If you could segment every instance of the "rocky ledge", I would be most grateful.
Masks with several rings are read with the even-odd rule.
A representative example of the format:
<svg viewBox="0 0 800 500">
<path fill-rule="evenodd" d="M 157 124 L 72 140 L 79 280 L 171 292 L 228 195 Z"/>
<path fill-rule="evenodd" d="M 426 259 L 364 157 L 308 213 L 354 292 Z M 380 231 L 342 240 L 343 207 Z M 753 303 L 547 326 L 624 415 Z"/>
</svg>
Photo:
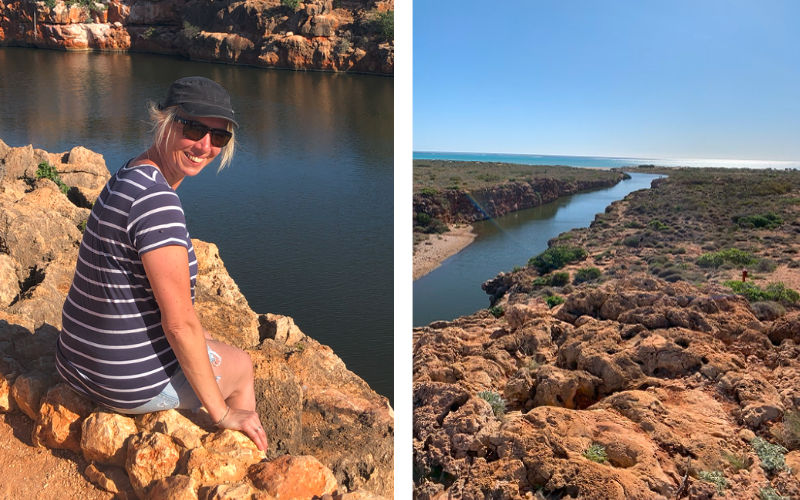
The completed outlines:
<svg viewBox="0 0 800 500">
<path fill-rule="evenodd" d="M 245 0 L 226 2 L 194 0 L 41 0 L 0 0 L 0 45 L 34 47 L 69 50 L 129 51 L 179 55 L 197 60 L 300 70 L 341 71 L 393 75 L 394 42 L 393 37 L 393 0 Z"/>
<path fill-rule="evenodd" d="M 571 231 L 551 240 L 551 252 L 522 269 L 500 275 L 483 286 L 494 295 L 494 307 L 450 322 L 437 322 L 414 330 L 414 418 L 413 437 L 416 498 L 564 498 L 619 499 L 800 498 L 800 293 L 800 269 L 795 258 L 800 237 L 800 172 L 672 170 L 651 189 L 635 192 L 598 215 L 590 228 Z M 743 266 L 749 272 L 745 284 L 741 282 Z"/>
<path fill-rule="evenodd" d="M 508 182 L 493 186 L 469 190 L 455 188 L 415 193 L 413 197 L 414 217 L 418 218 L 420 214 L 425 214 L 432 219 L 437 219 L 447 224 L 470 223 L 480 220 L 499 217 L 514 211 L 540 206 L 562 197 L 584 192 L 613 186 L 624 178 L 625 174 L 620 172 L 608 179 L 584 180 L 564 180 L 547 178 Z"/>
<path fill-rule="evenodd" d="M 196 308 L 204 326 L 218 338 L 247 350 L 254 362 L 258 410 L 271 444 L 266 454 L 260 453 L 242 432 L 215 429 L 206 413 L 168 411 L 134 418 L 107 412 L 77 395 L 59 380 L 53 368 L 55 343 L 61 323 L 60 310 L 71 282 L 81 233 L 91 205 L 109 176 L 103 157 L 79 146 L 66 153 L 52 154 L 32 147 L 10 148 L 0 140 L 0 369 L 0 413 L 22 413 L 34 421 L 30 445 L 64 450 L 63 459 L 87 464 L 83 473 L 88 480 L 119 498 L 306 498 L 327 496 L 346 500 L 393 497 L 393 411 L 387 399 L 373 392 L 363 380 L 348 370 L 331 349 L 304 335 L 289 316 L 254 313 L 228 274 L 215 245 L 193 239 L 199 263 Z M 57 174 L 41 179 L 43 162 L 55 167 Z"/>
</svg>

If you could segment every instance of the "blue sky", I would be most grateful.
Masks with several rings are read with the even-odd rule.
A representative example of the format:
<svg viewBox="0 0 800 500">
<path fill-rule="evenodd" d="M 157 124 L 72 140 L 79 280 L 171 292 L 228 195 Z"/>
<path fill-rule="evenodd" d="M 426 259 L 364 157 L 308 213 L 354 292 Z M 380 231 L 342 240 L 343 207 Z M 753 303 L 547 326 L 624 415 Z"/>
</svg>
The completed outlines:
<svg viewBox="0 0 800 500">
<path fill-rule="evenodd" d="M 445 151 L 680 158 L 800 160 L 800 1 L 672 0 L 601 1 L 579 0 L 509 0 L 495 3 L 469 0 L 415 0 L 413 6 L 413 149 L 419 151 Z"/>
</svg>

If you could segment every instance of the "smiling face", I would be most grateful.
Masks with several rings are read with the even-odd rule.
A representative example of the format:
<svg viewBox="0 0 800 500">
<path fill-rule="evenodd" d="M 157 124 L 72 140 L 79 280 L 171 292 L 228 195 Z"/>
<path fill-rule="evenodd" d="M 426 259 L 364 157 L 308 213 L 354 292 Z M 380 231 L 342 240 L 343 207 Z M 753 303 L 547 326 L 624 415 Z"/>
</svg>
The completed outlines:
<svg viewBox="0 0 800 500">
<path fill-rule="evenodd" d="M 206 134 L 198 140 L 192 140 L 183 136 L 183 124 L 173 121 L 167 126 L 171 128 L 164 136 L 162 147 L 162 162 L 160 166 L 163 173 L 171 185 L 181 181 L 183 177 L 196 175 L 220 154 L 221 148 L 212 146 L 210 134 Z M 221 118 L 180 116 L 184 118 L 193 120 L 211 128 L 227 130 L 229 121 Z"/>
</svg>

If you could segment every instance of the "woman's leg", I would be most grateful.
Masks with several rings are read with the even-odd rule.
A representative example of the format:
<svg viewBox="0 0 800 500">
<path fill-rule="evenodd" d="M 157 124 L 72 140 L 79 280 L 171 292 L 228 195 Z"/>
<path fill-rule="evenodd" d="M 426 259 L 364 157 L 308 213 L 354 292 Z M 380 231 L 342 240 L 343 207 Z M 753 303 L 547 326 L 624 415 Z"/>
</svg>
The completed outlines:
<svg viewBox="0 0 800 500">
<path fill-rule="evenodd" d="M 219 359 L 212 361 L 212 369 L 218 381 L 223 397 L 230 407 L 244 410 L 255 411 L 256 407 L 254 388 L 254 375 L 252 361 L 248 353 L 240 349 L 215 340 L 206 340 L 209 348 L 216 353 Z"/>
</svg>

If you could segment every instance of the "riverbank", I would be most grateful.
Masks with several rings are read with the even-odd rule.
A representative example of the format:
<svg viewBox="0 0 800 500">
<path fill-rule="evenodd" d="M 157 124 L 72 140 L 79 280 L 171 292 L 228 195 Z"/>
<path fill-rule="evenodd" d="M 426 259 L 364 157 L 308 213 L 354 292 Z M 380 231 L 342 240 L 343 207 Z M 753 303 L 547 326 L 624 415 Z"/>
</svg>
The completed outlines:
<svg viewBox="0 0 800 500">
<path fill-rule="evenodd" d="M 474 241 L 477 235 L 473 231 L 471 226 L 466 224 L 456 224 L 448 226 L 448 232 L 432 235 L 415 245 L 413 259 L 413 279 L 416 280 L 437 268 L 445 260 L 461 251 Z"/>
<path fill-rule="evenodd" d="M 11 1 L 0 4 L 0 46 L 32 47 L 76 51 L 140 52 L 183 56 L 193 60 L 260 67 L 392 75 L 394 54 L 393 0 L 333 2 L 329 0 L 242 2 L 226 3 L 212 2 L 125 0 L 91 3 L 52 0 L 41 2 Z"/>
<path fill-rule="evenodd" d="M 493 309 L 414 329 L 414 439 L 415 495 L 422 500 L 442 496 L 523 498 L 532 495 L 598 498 L 710 498 L 720 493 L 733 498 L 800 497 L 800 393 L 800 294 L 794 286 L 800 277 L 797 255 L 800 241 L 800 171 L 755 171 L 707 169 L 634 170 L 669 174 L 646 190 L 637 190 L 596 216 L 590 227 L 570 230 L 551 240 L 548 250 L 531 259 L 528 266 L 503 272 L 483 285 L 494 300 Z M 748 269 L 747 280 L 742 283 L 742 268 Z"/>
</svg>

